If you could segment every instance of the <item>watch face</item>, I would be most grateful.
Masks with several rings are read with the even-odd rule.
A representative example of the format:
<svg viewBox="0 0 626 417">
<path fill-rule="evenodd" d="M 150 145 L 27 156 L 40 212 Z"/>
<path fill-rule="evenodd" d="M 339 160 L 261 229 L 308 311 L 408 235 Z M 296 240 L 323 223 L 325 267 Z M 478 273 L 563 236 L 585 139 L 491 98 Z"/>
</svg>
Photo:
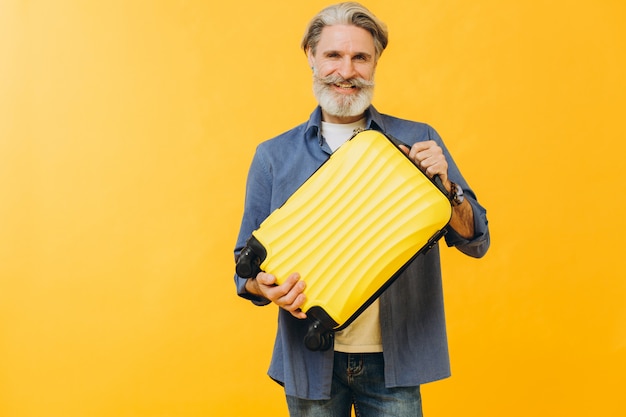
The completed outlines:
<svg viewBox="0 0 626 417">
<path fill-rule="evenodd" d="M 464 196 L 463 189 L 457 185 L 458 184 L 452 182 L 451 185 L 451 192 L 452 202 L 454 206 L 456 206 L 462 204 L 464 200 Z"/>
</svg>

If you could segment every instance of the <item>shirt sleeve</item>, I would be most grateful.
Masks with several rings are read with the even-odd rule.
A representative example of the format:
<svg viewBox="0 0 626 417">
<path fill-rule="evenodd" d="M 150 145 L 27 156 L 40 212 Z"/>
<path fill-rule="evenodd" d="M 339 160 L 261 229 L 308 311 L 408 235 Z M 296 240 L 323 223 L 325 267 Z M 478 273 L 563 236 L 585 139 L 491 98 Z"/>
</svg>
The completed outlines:
<svg viewBox="0 0 626 417">
<path fill-rule="evenodd" d="M 253 231 L 257 229 L 261 223 L 270 213 L 272 187 L 271 174 L 271 170 L 266 161 L 260 148 L 257 149 L 249 169 L 246 186 L 246 191 L 243 215 L 239 233 L 234 252 L 236 261 Z M 245 287 L 247 278 L 239 277 L 235 272 L 234 279 L 238 295 L 253 302 L 255 305 L 268 305 L 270 301 L 262 297 L 257 296 L 248 292 Z"/>
<path fill-rule="evenodd" d="M 471 205 L 473 211 L 474 223 L 474 235 L 471 239 L 467 239 L 459 235 L 452 227 L 448 227 L 445 237 L 446 244 L 451 247 L 453 246 L 463 253 L 472 257 L 479 258 L 485 255 L 490 245 L 490 237 L 486 215 L 486 211 L 476 200 L 473 193 L 469 188 L 466 192 L 464 188 L 465 197 Z"/>
<path fill-rule="evenodd" d="M 479 204 L 477 197 L 463 176 L 440 136 L 432 127 L 429 127 L 429 138 L 436 141 L 442 149 L 448 163 L 448 178 L 462 188 L 466 199 L 468 200 L 472 207 L 474 220 L 474 237 L 467 239 L 461 236 L 451 227 L 447 227 L 447 232 L 445 236 L 446 244 L 450 247 L 455 247 L 460 251 L 465 254 L 472 257 L 479 258 L 485 255 L 490 245 L 490 237 L 485 208 Z"/>
</svg>

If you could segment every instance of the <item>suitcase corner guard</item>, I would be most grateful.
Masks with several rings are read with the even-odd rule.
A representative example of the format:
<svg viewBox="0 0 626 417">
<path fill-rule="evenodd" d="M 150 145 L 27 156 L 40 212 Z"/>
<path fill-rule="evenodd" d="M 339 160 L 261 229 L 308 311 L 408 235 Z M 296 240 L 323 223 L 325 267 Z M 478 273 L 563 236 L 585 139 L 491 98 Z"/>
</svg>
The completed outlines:
<svg viewBox="0 0 626 417">
<path fill-rule="evenodd" d="M 266 249 L 263 246 L 252 234 L 247 241 L 237 260 L 236 267 L 236 272 L 239 277 L 244 278 L 254 278 L 261 270 L 260 265 L 265 259 L 267 255 Z"/>
<path fill-rule="evenodd" d="M 325 351 L 332 347 L 332 342 L 334 335 L 334 329 L 339 325 L 322 307 L 314 306 L 307 311 L 308 316 L 311 321 L 304 339 L 305 346 L 312 351 Z"/>
</svg>

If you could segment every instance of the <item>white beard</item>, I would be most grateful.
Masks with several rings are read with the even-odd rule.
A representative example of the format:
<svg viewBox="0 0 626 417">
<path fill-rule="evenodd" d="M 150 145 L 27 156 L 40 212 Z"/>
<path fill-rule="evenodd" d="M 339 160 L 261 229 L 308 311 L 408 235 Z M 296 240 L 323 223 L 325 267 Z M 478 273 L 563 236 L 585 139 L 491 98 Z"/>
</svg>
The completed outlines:
<svg viewBox="0 0 626 417">
<path fill-rule="evenodd" d="M 333 75 L 326 77 L 318 77 L 314 72 L 313 79 L 313 88 L 314 94 L 321 108 L 330 115 L 337 117 L 353 117 L 363 114 L 372 101 L 374 90 L 374 82 L 358 78 L 346 80 L 337 75 Z M 332 84 L 344 84 L 348 83 L 361 89 L 357 94 L 346 95 L 337 93 L 333 90 Z"/>
</svg>

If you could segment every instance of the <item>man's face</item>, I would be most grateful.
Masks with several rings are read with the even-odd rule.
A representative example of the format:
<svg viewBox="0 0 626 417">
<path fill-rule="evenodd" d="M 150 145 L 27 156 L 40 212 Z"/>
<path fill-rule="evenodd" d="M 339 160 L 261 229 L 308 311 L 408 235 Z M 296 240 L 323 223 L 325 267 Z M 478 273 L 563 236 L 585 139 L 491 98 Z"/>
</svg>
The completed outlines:
<svg viewBox="0 0 626 417">
<path fill-rule="evenodd" d="M 373 81 L 376 65 L 374 39 L 369 31 L 352 25 L 334 25 L 325 27 L 322 31 L 320 40 L 317 46 L 315 54 L 308 52 L 309 63 L 313 69 L 314 83 L 314 92 L 323 112 L 324 121 L 335 123 L 349 123 L 360 119 L 372 100 L 374 85 Z"/>
</svg>

